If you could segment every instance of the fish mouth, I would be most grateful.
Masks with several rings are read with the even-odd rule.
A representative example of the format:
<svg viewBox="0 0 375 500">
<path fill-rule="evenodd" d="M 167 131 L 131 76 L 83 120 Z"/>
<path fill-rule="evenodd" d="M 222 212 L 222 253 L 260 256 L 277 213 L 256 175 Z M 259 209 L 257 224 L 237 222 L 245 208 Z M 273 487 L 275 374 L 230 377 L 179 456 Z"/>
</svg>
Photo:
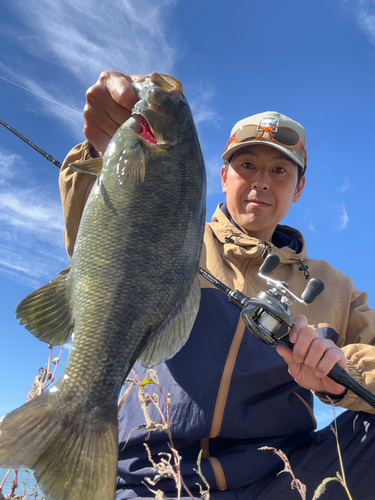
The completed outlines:
<svg viewBox="0 0 375 500">
<path fill-rule="evenodd" d="M 132 114 L 132 120 L 131 127 L 134 133 L 136 134 L 148 143 L 153 144 L 157 144 L 157 140 L 155 136 L 151 130 L 150 126 L 146 119 L 140 114 Z"/>
<path fill-rule="evenodd" d="M 155 136 L 151 130 L 150 126 L 145 118 L 141 115 L 139 115 L 140 117 L 140 125 L 142 128 L 142 130 L 139 136 L 146 141 L 150 143 L 156 144 L 157 140 Z"/>
</svg>

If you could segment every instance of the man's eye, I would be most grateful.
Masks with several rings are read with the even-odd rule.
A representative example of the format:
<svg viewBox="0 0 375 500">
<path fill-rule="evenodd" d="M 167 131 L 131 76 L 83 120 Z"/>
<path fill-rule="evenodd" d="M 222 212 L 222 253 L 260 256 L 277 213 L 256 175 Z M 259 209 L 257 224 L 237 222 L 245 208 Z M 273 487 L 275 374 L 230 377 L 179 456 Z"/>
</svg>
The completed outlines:
<svg viewBox="0 0 375 500">
<path fill-rule="evenodd" d="M 250 169 L 254 167 L 254 165 L 250 162 L 243 162 L 242 165 L 242 167 L 246 169 Z"/>
<path fill-rule="evenodd" d="M 286 171 L 285 168 L 280 166 L 281 167 L 275 167 L 275 169 L 273 169 L 277 172 L 275 173 L 284 173 Z"/>
</svg>

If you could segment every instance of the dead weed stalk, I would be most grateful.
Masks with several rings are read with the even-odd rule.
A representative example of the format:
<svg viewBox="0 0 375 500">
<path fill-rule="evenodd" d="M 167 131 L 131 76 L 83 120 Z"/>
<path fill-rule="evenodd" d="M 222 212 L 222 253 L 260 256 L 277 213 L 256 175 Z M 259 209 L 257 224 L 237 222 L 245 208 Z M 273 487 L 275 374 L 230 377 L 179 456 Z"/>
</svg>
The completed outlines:
<svg viewBox="0 0 375 500">
<path fill-rule="evenodd" d="M 49 352 L 48 359 L 46 366 L 40 367 L 38 370 L 38 374 L 34 379 L 31 389 L 27 395 L 26 402 L 27 402 L 44 392 L 52 383 L 55 379 L 58 364 L 60 360 L 63 351 L 64 345 L 60 346 L 60 351 L 57 357 L 53 358 L 52 357 L 53 346 L 48 345 Z M 2 491 L 8 477 L 12 469 L 9 469 L 5 475 L 0 485 L 0 500 L 24 500 L 27 498 L 33 498 L 36 500 L 42 500 L 47 499 L 37 489 L 35 479 L 31 472 L 25 470 L 29 475 L 29 477 L 33 477 L 34 482 L 31 493 L 26 487 L 24 490 L 24 494 L 20 496 L 14 493 L 18 486 L 18 477 L 19 469 L 15 467 L 15 475 L 10 487 L 10 493 L 4 496 Z M 54 366 L 53 371 L 51 371 L 53 364 Z"/>
<path fill-rule="evenodd" d="M 331 425 L 330 427 L 335 436 L 340 466 L 340 472 L 336 472 L 336 476 L 324 478 L 315 491 L 312 500 L 318 500 L 326 490 L 327 483 L 334 481 L 339 482 L 344 488 L 348 496 L 349 500 L 353 500 L 347 485 L 339 441 L 338 434 L 336 416 L 334 408 L 332 405 L 334 416 L 334 427 Z M 306 500 L 306 487 L 300 480 L 296 479 L 293 472 L 287 457 L 283 452 L 272 447 L 265 446 L 258 449 L 261 450 L 270 450 L 280 457 L 284 464 L 284 469 L 279 474 L 285 472 L 290 473 L 292 477 L 291 488 L 297 490 L 301 496 L 302 500 Z"/>
<path fill-rule="evenodd" d="M 124 446 L 125 447 L 132 432 L 141 429 L 146 429 L 149 433 L 146 437 L 147 442 L 149 438 L 151 432 L 156 431 L 165 430 L 167 434 L 170 453 L 159 453 L 160 460 L 157 463 L 153 458 L 150 449 L 146 441 L 144 444 L 147 451 L 147 455 L 155 473 L 154 479 L 145 477 L 145 486 L 154 494 L 157 500 L 167 500 L 162 491 L 158 489 L 154 490 L 150 486 L 156 486 L 159 481 L 164 478 L 169 478 L 173 479 L 176 485 L 177 493 L 177 500 L 180 500 L 182 488 L 190 498 L 194 500 L 194 497 L 182 478 L 180 466 L 181 458 L 174 445 L 173 439 L 170 428 L 170 409 L 171 393 L 169 392 L 165 395 L 160 385 L 157 372 L 151 369 L 146 372 L 146 377 L 143 381 L 139 381 L 138 375 L 134 374 L 133 379 L 126 379 L 130 382 L 130 386 L 121 398 L 120 403 L 122 405 L 126 396 L 134 385 L 138 386 L 138 397 L 145 419 L 145 423 L 140 425 L 136 429 L 132 429 Z M 195 471 L 204 483 L 205 489 L 201 484 L 197 483 L 199 487 L 202 500 L 209 500 L 209 486 L 201 471 L 200 464 L 200 454 L 197 461 L 197 468 Z M 154 422 L 149 412 L 150 405 L 157 409 L 161 419 L 161 423 Z M 159 392 L 151 394 L 146 387 L 155 385 Z M 164 404 L 165 414 L 163 412 L 159 403 L 161 397 Z"/>
</svg>

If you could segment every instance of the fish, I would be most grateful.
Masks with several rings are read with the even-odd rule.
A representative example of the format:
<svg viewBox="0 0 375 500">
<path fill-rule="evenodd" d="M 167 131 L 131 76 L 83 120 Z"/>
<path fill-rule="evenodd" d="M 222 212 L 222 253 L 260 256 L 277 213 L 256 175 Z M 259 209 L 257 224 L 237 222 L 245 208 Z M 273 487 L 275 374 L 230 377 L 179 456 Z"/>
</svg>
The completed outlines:
<svg viewBox="0 0 375 500">
<path fill-rule="evenodd" d="M 103 157 L 71 164 L 73 170 L 92 173 L 96 179 L 84 209 L 70 266 L 55 279 L 21 301 L 16 310 L 18 319 L 38 339 L 52 345 L 63 345 L 73 337 L 70 354 L 65 369 L 54 386 L 3 417 L 0 424 L 0 467 L 23 467 L 33 469 L 37 483 L 49 500 L 114 499 L 118 456 L 118 434 L 117 405 L 122 383 L 138 358 L 144 366 L 152 366 L 171 358 L 187 341 L 199 307 L 200 289 L 198 278 L 205 220 L 206 177 L 203 156 L 191 111 L 180 82 L 169 75 L 153 73 L 134 80 L 132 84 L 139 98 L 132 111 L 132 115 L 115 133 Z"/>
</svg>

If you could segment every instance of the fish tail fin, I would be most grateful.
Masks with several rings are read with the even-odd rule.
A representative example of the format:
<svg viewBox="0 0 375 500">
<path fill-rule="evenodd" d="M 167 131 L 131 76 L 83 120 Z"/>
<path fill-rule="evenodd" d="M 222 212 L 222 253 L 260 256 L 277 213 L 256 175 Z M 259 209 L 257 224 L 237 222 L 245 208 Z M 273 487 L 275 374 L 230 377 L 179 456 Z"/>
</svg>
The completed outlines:
<svg viewBox="0 0 375 500">
<path fill-rule="evenodd" d="M 0 468 L 21 467 L 34 469 L 38 485 L 49 500 L 81 500 L 86 497 L 92 500 L 114 499 L 115 494 L 115 484 L 117 473 L 118 447 L 117 407 L 103 410 L 97 407 L 87 413 L 83 410 L 78 411 L 57 398 L 57 394 L 51 394 L 47 391 L 0 419 Z"/>
</svg>

